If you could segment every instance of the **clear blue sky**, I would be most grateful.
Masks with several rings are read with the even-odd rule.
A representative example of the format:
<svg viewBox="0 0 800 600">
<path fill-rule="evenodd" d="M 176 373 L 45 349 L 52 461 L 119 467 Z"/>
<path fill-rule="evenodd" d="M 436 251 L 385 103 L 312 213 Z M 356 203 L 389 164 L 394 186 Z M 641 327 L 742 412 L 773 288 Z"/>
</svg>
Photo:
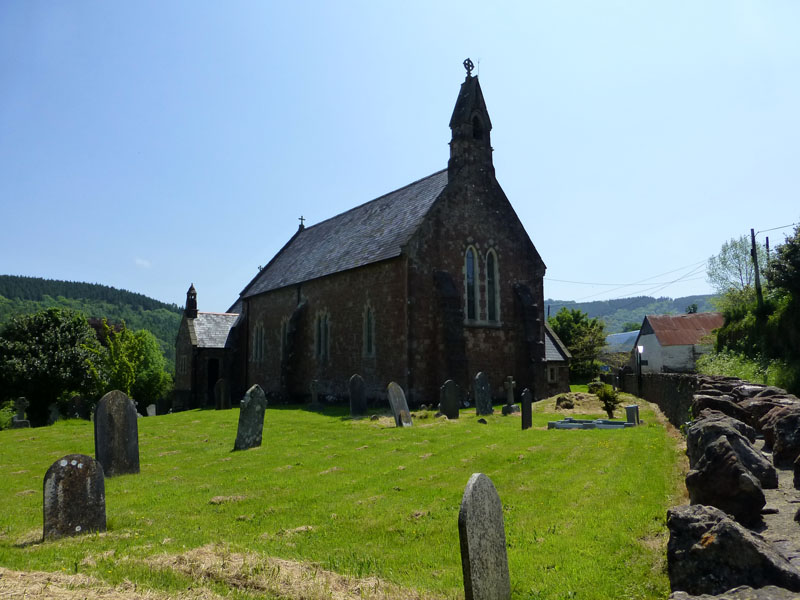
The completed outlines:
<svg viewBox="0 0 800 600">
<path fill-rule="evenodd" d="M 800 3 L 794 1 L 520 2 L 149 2 L 3 0 L 0 9 L 0 273 L 104 283 L 182 305 L 189 283 L 196 284 L 200 310 L 225 311 L 252 277 L 296 231 L 300 214 L 311 225 L 447 166 L 450 116 L 464 73 L 461 63 L 468 55 L 476 63 L 492 122 L 496 175 L 548 267 L 544 294 L 555 299 L 602 299 L 640 294 L 676 296 L 709 292 L 702 263 L 729 238 L 800 221 Z M 767 233 L 773 246 L 791 229 Z M 644 282 L 638 286 L 586 285 Z"/>
</svg>

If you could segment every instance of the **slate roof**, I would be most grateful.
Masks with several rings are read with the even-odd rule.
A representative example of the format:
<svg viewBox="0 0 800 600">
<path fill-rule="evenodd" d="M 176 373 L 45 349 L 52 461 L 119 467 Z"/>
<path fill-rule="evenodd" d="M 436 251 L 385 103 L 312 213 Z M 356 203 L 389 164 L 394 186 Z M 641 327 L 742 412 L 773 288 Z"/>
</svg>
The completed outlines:
<svg viewBox="0 0 800 600">
<path fill-rule="evenodd" d="M 700 313 L 676 315 L 649 315 L 645 317 L 661 346 L 692 345 L 699 343 L 715 329 L 722 327 L 724 320 L 723 314 L 711 312 L 709 313 Z M 643 326 L 642 334 L 646 333 Z"/>
<path fill-rule="evenodd" d="M 227 313 L 218 313 L 198 312 L 197 317 L 193 319 L 188 319 L 189 331 L 192 344 L 199 348 L 224 348 L 230 346 L 229 339 L 230 332 L 239 317 L 239 314 Z"/>
<path fill-rule="evenodd" d="M 448 176 L 445 169 L 318 224 L 300 230 L 251 282 L 240 295 L 244 298 L 399 256 L 402 249 L 447 184 Z"/>
<path fill-rule="evenodd" d="M 606 344 L 602 351 L 606 353 L 623 352 L 629 352 L 632 350 L 639 335 L 639 330 L 625 332 L 607 335 L 605 341 Z"/>
<path fill-rule="evenodd" d="M 548 324 L 545 324 L 545 360 L 548 362 L 552 362 L 567 361 L 571 358 L 571 354 L 560 339 Z"/>
</svg>

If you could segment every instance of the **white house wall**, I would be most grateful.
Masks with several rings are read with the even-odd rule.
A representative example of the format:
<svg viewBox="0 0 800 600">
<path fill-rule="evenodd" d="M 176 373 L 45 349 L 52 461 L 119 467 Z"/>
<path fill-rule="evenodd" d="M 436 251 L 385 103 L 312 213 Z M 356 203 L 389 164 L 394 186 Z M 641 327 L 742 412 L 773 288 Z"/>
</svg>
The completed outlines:
<svg viewBox="0 0 800 600">
<path fill-rule="evenodd" d="M 642 365 L 642 373 L 660 373 L 663 364 L 662 353 L 662 349 L 654 333 L 640 336 L 636 345 L 643 346 L 643 350 L 641 359 L 648 362 Z"/>
</svg>

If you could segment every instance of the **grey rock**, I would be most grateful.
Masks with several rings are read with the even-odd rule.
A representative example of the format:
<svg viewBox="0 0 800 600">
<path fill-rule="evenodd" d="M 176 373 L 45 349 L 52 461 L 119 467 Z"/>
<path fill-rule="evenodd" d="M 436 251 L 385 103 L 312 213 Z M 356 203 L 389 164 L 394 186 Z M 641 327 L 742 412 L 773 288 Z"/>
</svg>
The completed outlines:
<svg viewBox="0 0 800 600">
<path fill-rule="evenodd" d="M 757 522 L 760 518 L 760 512 L 766 503 L 765 497 L 759 481 L 743 466 L 727 438 L 720 437 L 706 447 L 704 455 L 686 477 L 686 486 L 689 493 L 691 504 L 697 504 L 714 506 L 731 514 L 741 523 L 748 525 Z"/>
<path fill-rule="evenodd" d="M 798 407 L 784 406 L 777 406 L 769 411 L 759 419 L 758 428 L 764 436 L 764 447 L 767 449 L 772 449 L 774 442 L 774 427 L 778 420 L 792 412 L 800 410 Z"/>
<path fill-rule="evenodd" d="M 757 436 L 757 431 L 751 425 L 729 416 L 721 412 L 710 409 L 703 409 L 692 424 L 693 425 L 701 421 L 720 423 L 725 424 L 733 428 L 746 438 L 752 443 L 755 443 Z"/>
<path fill-rule="evenodd" d="M 749 413 L 734 402 L 731 396 L 719 396 L 721 397 L 702 395 L 697 394 L 693 396 L 692 407 L 693 414 L 698 414 L 705 409 L 710 409 L 721 412 L 730 416 L 743 422 L 747 422 L 749 417 Z"/>
<path fill-rule="evenodd" d="M 413 425 L 412 419 L 410 413 L 404 392 L 400 386 L 395 382 L 390 382 L 387 388 L 390 406 L 392 410 L 397 427 L 409 427 Z"/>
<path fill-rule="evenodd" d="M 246 393 L 240 404 L 240 410 L 237 434 L 234 447 L 234 451 L 247 449 L 260 446 L 262 442 L 263 426 L 267 401 L 264 390 L 256 383 Z"/>
<path fill-rule="evenodd" d="M 773 461 L 776 466 L 781 465 L 791 465 L 800 454 L 800 412 L 795 411 L 791 411 L 776 420 L 773 427 Z"/>
<path fill-rule="evenodd" d="M 468 482 L 462 499 L 458 519 L 458 524 L 465 595 L 465 600 L 508 600 L 511 596 L 510 582 L 507 557 L 502 504 L 493 483 L 487 476 L 481 473 L 474 473 Z"/>
<path fill-rule="evenodd" d="M 354 417 L 366 415 L 367 410 L 367 406 L 364 380 L 359 374 L 353 374 L 350 379 L 348 386 L 349 390 L 350 410 L 350 415 Z"/>
<path fill-rule="evenodd" d="M 479 372 L 475 377 L 473 384 L 473 395 L 475 400 L 476 410 L 476 414 L 480 416 L 487 415 L 491 415 L 493 412 L 491 390 L 488 379 L 485 373 Z"/>
<path fill-rule="evenodd" d="M 77 535 L 89 532 L 101 532 L 106 530 L 106 521 L 104 475 L 102 466 L 90 456 L 79 454 L 70 454 L 54 462 L 46 472 L 43 485 L 43 536 L 45 540 Z"/>
<path fill-rule="evenodd" d="M 667 515 L 667 524 L 670 534 L 667 551 L 668 572 L 672 591 L 685 591 L 691 594 L 721 594 L 736 587 L 745 585 L 757 588 L 772 585 L 794 591 L 800 591 L 800 573 L 789 562 L 757 533 L 752 532 L 731 519 L 720 510 L 709 506 L 695 505 L 669 508 Z"/>
<path fill-rule="evenodd" d="M 488 423 L 485 418 L 479 418 L 477 421 L 478 423 L 483 424 L 488 424 Z"/>
<path fill-rule="evenodd" d="M 462 398 L 461 390 L 454 380 L 449 379 L 440 387 L 440 411 L 446 415 L 448 419 L 459 419 L 459 409 Z"/>
<path fill-rule="evenodd" d="M 767 458 L 752 445 L 754 438 L 754 432 L 751 427 L 737 420 L 720 413 L 714 413 L 707 417 L 694 422 L 686 431 L 687 454 L 691 468 L 696 468 L 704 455 L 708 446 L 721 437 L 726 438 L 741 463 L 750 473 L 756 477 L 763 488 L 773 489 L 778 487 L 778 476 L 774 467 Z M 753 435 L 752 440 L 744 435 Z"/>
<path fill-rule="evenodd" d="M 732 393 L 735 396 L 740 400 L 753 397 L 764 391 L 767 386 L 752 384 L 742 384 L 733 388 Z"/>
<path fill-rule="evenodd" d="M 749 398 L 741 401 L 738 405 L 749 414 L 748 423 L 760 431 L 761 427 L 760 423 L 762 418 L 773 409 L 777 407 L 790 407 L 798 405 L 796 402 L 786 398 L 775 396 L 766 398 L 758 397 Z"/>
<path fill-rule="evenodd" d="M 520 407 L 515 404 L 505 404 L 502 408 L 502 414 L 505 415 L 515 414 L 520 412 Z"/>
<path fill-rule="evenodd" d="M 669 596 L 669 600 L 774 600 L 797 600 L 797 594 L 788 590 L 774 586 L 768 586 L 758 589 L 754 589 L 749 586 L 739 586 L 719 595 L 710 595 L 706 594 L 698 595 L 691 595 L 681 591 L 675 592 Z"/>
<path fill-rule="evenodd" d="M 110 477 L 125 474 L 132 474 L 139 473 L 138 416 L 134 403 L 127 395 L 118 390 L 113 390 L 102 397 L 97 405 L 94 418 L 95 456 L 97 461 L 102 465 L 105 477 Z"/>
</svg>

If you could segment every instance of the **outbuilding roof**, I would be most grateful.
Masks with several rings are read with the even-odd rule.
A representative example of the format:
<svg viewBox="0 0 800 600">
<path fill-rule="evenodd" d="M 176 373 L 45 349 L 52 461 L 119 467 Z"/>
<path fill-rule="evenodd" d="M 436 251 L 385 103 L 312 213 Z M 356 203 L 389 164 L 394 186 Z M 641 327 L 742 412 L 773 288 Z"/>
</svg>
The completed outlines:
<svg viewBox="0 0 800 600">
<path fill-rule="evenodd" d="M 553 362 L 566 361 L 572 358 L 571 354 L 561 340 L 547 323 L 545 323 L 545 358 L 547 362 Z"/>
<path fill-rule="evenodd" d="M 447 170 L 442 170 L 383 196 L 354 208 L 313 226 L 299 230 L 268 264 L 256 276 L 240 295 L 244 298 L 398 256 L 448 182 Z"/>
<path fill-rule="evenodd" d="M 724 323 L 724 318 L 722 314 L 714 312 L 700 313 L 676 315 L 646 315 L 640 335 L 645 335 L 649 333 L 654 333 L 661 346 L 693 345 L 703 343 L 704 339 L 711 334 L 713 330 L 721 327 Z"/>
<path fill-rule="evenodd" d="M 231 343 L 229 339 L 231 330 L 240 315 L 229 313 L 220 313 L 198 312 L 196 318 L 192 319 L 188 319 L 189 333 L 192 344 L 198 348 L 224 348 L 229 347 Z"/>
</svg>

